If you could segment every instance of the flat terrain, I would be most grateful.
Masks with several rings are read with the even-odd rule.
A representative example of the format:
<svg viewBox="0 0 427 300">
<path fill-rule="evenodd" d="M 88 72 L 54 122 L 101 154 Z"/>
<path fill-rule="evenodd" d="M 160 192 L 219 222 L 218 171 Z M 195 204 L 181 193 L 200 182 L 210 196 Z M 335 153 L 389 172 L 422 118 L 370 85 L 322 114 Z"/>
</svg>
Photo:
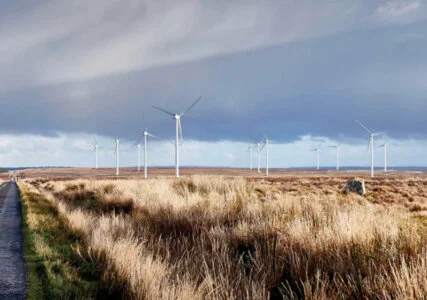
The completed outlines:
<svg viewBox="0 0 427 300">
<path fill-rule="evenodd" d="M 69 243 L 82 260 L 74 260 L 71 253 L 66 257 L 56 252 L 57 239 L 47 239 L 35 249 L 41 254 L 46 253 L 46 243 L 52 250 L 52 263 L 60 257 L 63 266 L 77 266 L 76 271 L 65 274 L 78 274 L 78 270 L 86 270 L 79 263 L 91 261 L 99 271 L 100 285 L 110 287 L 110 292 L 132 299 L 276 299 L 342 299 L 344 294 L 348 299 L 424 299 L 427 294 L 427 178 L 424 173 L 405 172 L 395 173 L 389 178 L 377 177 L 373 180 L 365 177 L 367 172 L 340 172 L 339 176 L 332 176 L 333 172 L 283 171 L 270 177 L 242 176 L 247 170 L 223 169 L 186 169 L 184 173 L 208 172 L 229 176 L 197 175 L 175 179 L 171 170 L 160 170 L 156 179 L 144 180 L 129 168 L 120 181 L 113 177 L 98 178 L 94 173 L 113 170 L 66 169 L 25 171 L 26 176 L 37 177 L 19 180 L 19 184 L 27 203 L 37 206 L 48 205 L 58 216 L 47 222 L 32 222 L 34 233 L 43 224 L 50 224 L 59 219 L 64 220 L 64 227 L 57 233 L 68 232 Z M 339 193 L 350 177 L 364 177 L 368 193 L 364 196 Z M 75 295 L 80 286 L 68 285 L 67 295 Z M 57 266 L 44 261 L 48 270 L 58 270 Z M 81 273 L 77 283 L 90 279 Z M 44 220 L 41 216 L 33 215 L 30 220 Z M 92 289 L 96 298 L 100 289 Z M 79 240 L 78 245 L 72 244 L 76 236 Z"/>
<path fill-rule="evenodd" d="M 135 299 L 229 299 L 245 297 L 249 299 L 341 299 L 344 295 L 352 299 L 425 299 L 427 292 L 427 171 L 404 171 L 376 172 L 376 178 L 370 179 L 368 171 L 339 171 L 271 170 L 269 177 L 247 169 L 215 168 L 181 168 L 181 179 L 174 178 L 174 169 L 149 169 L 149 180 L 143 180 L 143 173 L 133 168 L 121 168 L 121 176 L 115 177 L 115 169 L 63 168 L 22 170 L 18 184 L 25 203 L 29 206 L 28 224 L 36 240 L 35 251 L 48 274 L 43 281 L 48 291 L 54 291 L 53 295 L 65 294 L 72 298 L 100 298 L 113 295 Z M 350 178 L 364 179 L 368 193 L 364 196 L 339 193 Z M 105 295 L 101 287 L 109 287 Z M 95 275 L 86 271 L 96 269 Z"/>
<path fill-rule="evenodd" d="M 23 252 L 22 219 L 21 207 L 18 195 L 18 190 L 15 183 L 4 183 L 0 188 L 0 299 L 25 299 L 26 282 L 25 267 Z"/>
<path fill-rule="evenodd" d="M 46 169 L 29 169 L 18 172 L 22 178 L 102 178 L 106 179 L 111 178 L 116 178 L 114 168 L 102 168 L 98 169 L 88 168 L 50 168 Z M 369 170 L 322 171 L 308 170 L 296 170 L 270 169 L 270 177 L 276 178 L 281 177 L 339 177 L 351 178 L 356 177 L 369 177 Z M 195 175 L 213 175 L 238 176 L 260 178 L 265 178 L 263 168 L 260 175 L 256 170 L 252 170 L 241 168 L 180 168 L 180 176 Z M 398 178 L 421 177 L 427 177 L 427 171 L 394 171 L 392 170 L 386 173 L 382 171 L 376 171 L 376 176 L 382 178 Z M 174 177 L 174 169 L 170 168 L 150 168 L 148 171 L 148 177 Z M 119 178 L 134 178 L 143 177 L 143 169 L 139 173 L 136 168 L 121 168 Z M 6 173 L 3 177 L 7 177 Z"/>
</svg>

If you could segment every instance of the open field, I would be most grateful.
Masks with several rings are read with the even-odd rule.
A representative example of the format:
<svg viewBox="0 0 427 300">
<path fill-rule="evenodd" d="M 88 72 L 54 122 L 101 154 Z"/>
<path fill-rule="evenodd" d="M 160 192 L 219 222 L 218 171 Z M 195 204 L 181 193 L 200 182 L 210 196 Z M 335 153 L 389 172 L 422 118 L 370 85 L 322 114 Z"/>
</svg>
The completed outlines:
<svg viewBox="0 0 427 300">
<path fill-rule="evenodd" d="M 46 169 L 29 169 L 18 172 L 24 178 L 61 178 L 65 179 L 74 178 L 116 178 L 115 173 L 115 168 L 101 168 L 97 169 L 91 168 L 50 168 Z M 338 177 L 344 177 L 348 178 L 357 177 L 369 177 L 369 170 L 324 171 L 306 170 L 296 170 L 270 169 L 270 177 Z M 197 175 L 214 175 L 233 176 L 256 177 L 264 178 L 264 168 L 261 174 L 257 173 L 256 169 L 252 170 L 241 168 L 180 168 L 180 173 L 182 176 Z M 392 178 L 427 177 L 427 171 L 395 171 L 391 170 L 385 174 L 383 171 L 376 171 L 377 177 Z M 148 168 L 148 177 L 174 177 L 174 169 L 170 168 Z M 119 178 L 138 178 L 143 177 L 143 169 L 139 172 L 134 168 L 121 168 Z M 8 174 L 0 174 L 0 178 L 7 178 Z"/>
<path fill-rule="evenodd" d="M 278 298 L 337 299 L 347 298 L 412 299 L 424 299 L 427 293 L 427 179 L 424 173 L 395 172 L 392 177 L 366 180 L 368 195 L 343 195 L 339 192 L 348 178 L 358 176 L 349 172 L 341 177 L 328 177 L 331 172 L 280 172 L 269 178 L 237 174 L 248 170 L 222 169 L 192 169 L 191 171 L 229 172 L 227 176 L 203 175 L 187 176 L 177 180 L 167 176 L 172 170 L 157 170 L 159 178 L 146 180 L 136 178 L 131 169 L 124 172 L 123 180 L 95 178 L 93 170 L 29 170 L 22 173 L 41 178 L 28 178 L 20 181 L 20 187 L 27 198 L 52 206 L 64 220 L 69 231 L 80 239 L 72 248 L 85 263 L 89 261 L 99 267 L 101 286 L 111 287 L 109 293 L 132 299 L 259 299 Z M 35 216 L 33 224 L 40 224 Z"/>
</svg>

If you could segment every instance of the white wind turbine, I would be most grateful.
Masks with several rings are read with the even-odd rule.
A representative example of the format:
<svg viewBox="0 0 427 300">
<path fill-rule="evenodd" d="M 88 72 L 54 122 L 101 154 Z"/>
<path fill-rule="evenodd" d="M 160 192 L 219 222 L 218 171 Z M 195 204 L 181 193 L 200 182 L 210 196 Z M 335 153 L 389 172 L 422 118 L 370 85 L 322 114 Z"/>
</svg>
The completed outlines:
<svg viewBox="0 0 427 300">
<path fill-rule="evenodd" d="M 147 178 L 148 176 L 147 168 L 148 166 L 148 157 L 147 144 L 147 140 L 148 136 L 156 138 L 160 140 L 160 138 L 150 133 L 149 133 L 147 129 L 146 128 L 143 132 L 144 142 L 144 178 Z"/>
<path fill-rule="evenodd" d="M 265 175 L 268 176 L 269 176 L 269 144 L 273 142 L 274 142 L 266 137 L 264 141 L 264 143 L 261 148 L 260 151 L 265 147 L 266 149 L 266 168 Z"/>
<path fill-rule="evenodd" d="M 100 147 L 97 141 L 96 137 L 94 137 L 94 146 L 93 150 L 95 153 L 95 169 L 98 169 L 98 150 Z"/>
<path fill-rule="evenodd" d="M 331 148 L 336 148 L 336 170 L 339 170 L 340 168 L 339 160 L 339 156 L 340 152 L 339 153 L 340 147 L 340 145 L 338 144 L 336 145 L 328 146 Z"/>
<path fill-rule="evenodd" d="M 255 145 L 257 145 L 257 172 L 260 173 L 261 173 L 260 170 L 260 158 L 261 146 L 261 142 L 259 142 Z"/>
<path fill-rule="evenodd" d="M 319 146 L 315 148 L 311 149 L 311 151 L 316 151 L 317 161 L 317 170 L 321 169 L 320 168 L 320 150 L 321 144 L 319 144 Z"/>
<path fill-rule="evenodd" d="M 182 139 L 182 134 L 181 117 L 194 107 L 201 99 L 201 95 L 199 98 L 184 111 L 179 114 L 170 112 L 166 110 L 159 107 L 153 105 L 153 108 L 157 109 L 171 116 L 175 119 L 176 123 L 176 134 L 175 153 L 175 176 L 179 178 L 179 148 L 180 140 L 182 144 L 183 137 Z"/>
<path fill-rule="evenodd" d="M 252 151 L 254 144 L 250 144 L 248 150 L 250 153 L 250 170 L 254 169 L 253 168 L 253 164 L 252 161 L 253 163 L 252 155 Z"/>
<path fill-rule="evenodd" d="M 376 148 L 384 148 L 384 172 L 387 172 L 387 149 L 388 145 L 387 147 L 387 142 L 383 142 L 385 143 L 381 145 Z"/>
<path fill-rule="evenodd" d="M 120 175 L 119 174 L 119 154 L 120 146 L 120 142 L 118 138 L 116 138 L 115 141 L 115 146 L 116 162 L 116 176 Z"/>
<path fill-rule="evenodd" d="M 356 120 L 356 121 L 363 129 L 369 133 L 370 138 L 368 148 L 371 152 L 371 177 L 374 177 L 374 137 L 381 134 L 382 133 L 376 133 L 371 130 L 368 128 L 363 124 L 360 121 Z"/>
</svg>

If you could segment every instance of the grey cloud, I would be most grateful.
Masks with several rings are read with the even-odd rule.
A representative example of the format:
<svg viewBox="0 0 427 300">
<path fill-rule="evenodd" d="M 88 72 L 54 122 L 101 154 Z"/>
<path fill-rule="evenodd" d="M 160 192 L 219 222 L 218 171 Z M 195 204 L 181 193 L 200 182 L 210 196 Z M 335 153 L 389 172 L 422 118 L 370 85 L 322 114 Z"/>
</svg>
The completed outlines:
<svg viewBox="0 0 427 300">
<path fill-rule="evenodd" d="M 363 4 L 356 4 L 352 1 L 329 2 L 309 1 L 284 2 L 278 1 L 216 1 L 212 2 L 184 1 L 99 1 L 69 1 L 45 2 L 38 6 L 31 6 L 26 10 L 11 11 L 10 15 L 2 23 L 0 34 L 0 65 L 13 70 L 12 74 L 0 78 L 0 90 L 8 89 L 24 78 L 23 86 L 56 83 L 93 78 L 143 69 L 161 65 L 180 63 L 259 48 L 362 28 L 376 26 L 370 15 L 375 7 L 369 2 Z"/>
<path fill-rule="evenodd" d="M 3 107 L 0 123 L 3 133 L 38 133 L 54 137 L 63 132 L 75 132 L 123 137 L 128 140 L 137 140 L 143 127 L 149 127 L 155 134 L 173 139 L 174 123 L 168 116 L 151 108 L 153 104 L 180 112 L 200 95 L 204 98 L 183 120 L 184 138 L 208 141 L 228 140 L 249 141 L 268 135 L 281 141 L 292 141 L 305 134 L 335 138 L 363 137 L 363 133 L 352 120 L 357 118 L 375 129 L 384 130 L 394 137 L 423 137 L 427 122 L 424 117 L 427 112 L 425 99 L 427 75 L 427 42 L 424 31 L 426 22 L 380 28 L 360 24 L 361 15 L 370 16 L 376 7 L 367 3 L 362 8 L 350 2 L 324 6 L 307 1 L 299 1 L 293 6 L 276 7 L 278 0 L 253 10 L 260 2 L 233 2 L 223 7 L 211 7 L 201 2 L 188 2 L 185 6 L 149 6 L 132 2 L 134 6 L 119 5 L 115 1 L 90 3 L 88 8 L 81 4 L 79 8 L 88 12 L 81 14 L 68 2 L 48 3 L 29 14 L 24 10 L 17 20 L 29 19 L 24 22 L 11 21 L 11 33 L 0 32 L 0 41 L 9 41 L 11 45 L 21 45 L 24 52 L 1 48 L 6 54 L 0 73 L 0 103 Z M 61 26 L 55 29 L 56 19 L 49 19 L 38 25 L 38 20 L 54 13 L 60 18 L 70 12 Z M 19 35 L 34 22 L 34 36 L 30 38 Z M 156 14 L 169 17 L 157 25 Z M 250 22 L 254 10 L 259 20 Z M 37 35 L 37 27 L 43 28 Z"/>
</svg>

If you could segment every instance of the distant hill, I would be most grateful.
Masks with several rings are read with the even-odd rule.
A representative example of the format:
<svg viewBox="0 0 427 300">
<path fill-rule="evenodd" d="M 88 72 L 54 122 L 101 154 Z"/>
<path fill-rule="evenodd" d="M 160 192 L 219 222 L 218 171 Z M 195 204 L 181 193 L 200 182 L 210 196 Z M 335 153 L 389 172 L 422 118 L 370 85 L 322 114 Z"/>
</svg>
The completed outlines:
<svg viewBox="0 0 427 300">
<path fill-rule="evenodd" d="M 0 171 L 0 173 L 3 172 L 11 171 L 15 171 L 27 169 L 40 169 L 57 168 L 67 168 L 69 167 L 57 166 L 44 166 L 42 167 L 6 167 L 0 168 L 0 170 L 2 170 L 4 171 Z"/>
</svg>

